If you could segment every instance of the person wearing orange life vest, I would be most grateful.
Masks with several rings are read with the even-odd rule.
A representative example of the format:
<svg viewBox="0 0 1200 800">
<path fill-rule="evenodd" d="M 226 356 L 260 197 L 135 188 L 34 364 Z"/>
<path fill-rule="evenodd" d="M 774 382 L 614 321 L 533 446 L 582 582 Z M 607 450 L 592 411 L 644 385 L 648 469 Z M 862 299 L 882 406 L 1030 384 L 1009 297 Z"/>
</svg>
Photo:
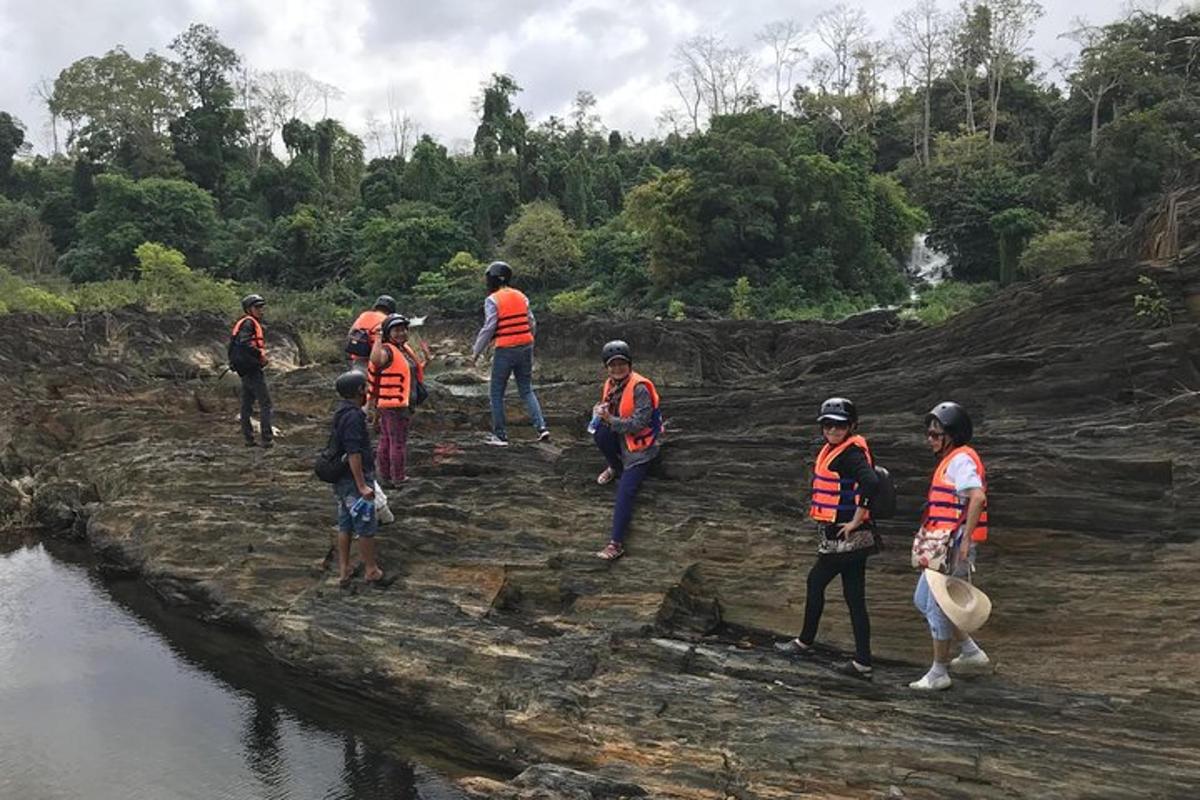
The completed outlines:
<svg viewBox="0 0 1200 800">
<path fill-rule="evenodd" d="M 778 651 L 789 654 L 805 654 L 812 650 L 824 607 L 826 587 L 840 574 L 845 601 L 849 609 L 855 644 L 854 660 L 835 665 L 841 673 L 868 680 L 872 678 L 869 617 L 866 600 L 866 565 L 868 557 L 879 550 L 874 524 L 870 515 L 870 506 L 879 489 L 879 480 L 868 441 L 857 432 L 859 416 L 855 404 L 847 398 L 835 397 L 823 401 L 817 419 L 825 440 L 814 466 L 809 516 L 817 525 L 817 559 L 808 575 L 805 611 L 802 631 L 798 637 L 775 645 Z"/>
<path fill-rule="evenodd" d="M 242 299 L 243 316 L 233 325 L 229 350 L 231 368 L 241 377 L 241 398 L 240 423 L 246 447 L 256 447 L 251 419 L 254 403 L 259 404 L 262 447 L 269 448 L 273 447 L 272 405 L 263 370 L 269 361 L 266 351 L 264 328 L 262 322 L 266 300 L 260 294 L 250 294 Z"/>
<path fill-rule="evenodd" d="M 651 464 L 658 455 L 662 423 L 659 395 L 653 383 L 647 378 L 633 371 L 631 349 L 625 341 L 613 340 L 602 347 L 602 360 L 608 375 L 601 392 L 601 400 L 593 409 L 594 441 L 609 466 L 595 479 L 602 485 L 618 480 L 610 540 L 606 546 L 596 554 L 599 558 L 610 561 L 620 558 L 625 552 L 623 543 L 632 517 L 635 498 Z"/>
<path fill-rule="evenodd" d="M 510 375 L 515 376 L 519 394 L 526 405 L 539 441 L 548 441 L 550 437 L 539 402 L 532 385 L 533 348 L 536 332 L 536 322 L 528 298 L 510 285 L 514 273 L 507 263 L 496 261 L 487 266 L 485 278 L 489 294 L 484 303 L 485 320 L 473 346 L 472 365 L 490 344 L 495 345 L 490 380 L 490 401 L 493 431 L 485 443 L 495 446 L 508 446 L 504 405 L 504 396 Z"/>
<path fill-rule="evenodd" d="M 945 690 L 951 686 L 950 671 L 987 670 L 991 660 L 974 640 L 957 629 L 940 607 L 926 580 L 925 569 L 935 569 L 969 580 L 973 571 L 977 544 L 987 540 L 988 529 L 986 471 L 978 453 L 969 445 L 973 432 L 973 425 L 966 411 L 956 403 L 943 401 L 926 414 L 926 439 L 938 460 L 929 488 L 920 528 L 914 538 L 912 562 L 921 572 L 914 595 L 914 603 L 925 617 L 931 632 L 933 647 L 933 663 L 925 675 L 909 684 L 910 688 L 925 691 Z M 960 645 L 959 655 L 950 661 L 951 649 L 956 642 Z"/>
<path fill-rule="evenodd" d="M 425 362 L 407 343 L 409 320 L 401 314 L 392 314 L 385 319 L 381 326 L 381 335 L 372 350 L 368 372 L 368 415 L 378 421 L 380 436 L 376 456 L 376 473 L 383 488 L 388 489 L 406 481 L 407 439 L 418 384 L 423 383 Z"/>
<path fill-rule="evenodd" d="M 372 309 L 364 311 L 352 323 L 348 336 L 346 350 L 352 368 L 366 372 L 372 350 L 380 338 L 380 329 L 383 322 L 389 315 L 396 313 L 396 300 L 388 295 L 380 295 L 376 300 Z"/>
</svg>

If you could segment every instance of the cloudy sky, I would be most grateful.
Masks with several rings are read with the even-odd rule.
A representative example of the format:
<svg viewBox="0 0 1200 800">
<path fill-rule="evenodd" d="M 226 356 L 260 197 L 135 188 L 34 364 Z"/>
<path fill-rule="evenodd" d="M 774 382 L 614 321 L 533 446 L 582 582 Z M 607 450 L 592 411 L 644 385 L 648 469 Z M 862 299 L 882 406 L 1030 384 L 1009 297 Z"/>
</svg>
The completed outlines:
<svg viewBox="0 0 1200 800">
<path fill-rule="evenodd" d="M 754 35 L 765 23 L 789 17 L 807 24 L 833 0 L 507 0 L 72 0 L 0 0 L 0 107 L 24 121 L 38 150 L 46 149 L 45 116 L 31 90 L 40 78 L 52 79 L 73 60 L 103 53 L 118 43 L 139 57 L 150 49 L 164 51 L 167 43 L 193 20 L 208 23 L 256 69 L 301 69 L 340 88 L 345 96 L 331 105 L 329 112 L 362 134 L 368 112 L 385 118 L 389 94 L 427 132 L 452 145 L 469 141 L 474 129 L 472 102 L 482 81 L 495 72 L 511 73 L 524 89 L 517 102 L 540 120 L 551 114 L 565 114 L 577 90 L 588 89 L 598 97 L 598 110 L 606 125 L 643 136 L 657 132 L 655 117 L 674 100 L 667 81 L 673 47 L 695 34 L 716 32 L 735 44 L 754 47 Z M 1070 49 L 1056 35 L 1069 27 L 1082 6 L 1074 0 L 1042 0 L 1046 10 L 1033 43 L 1034 51 L 1047 58 Z M 902 0 L 861 0 L 878 37 L 886 37 L 896 12 L 909 4 Z M 1084 6 L 1091 22 L 1106 22 L 1118 17 L 1128 0 L 1092 0 Z"/>
</svg>

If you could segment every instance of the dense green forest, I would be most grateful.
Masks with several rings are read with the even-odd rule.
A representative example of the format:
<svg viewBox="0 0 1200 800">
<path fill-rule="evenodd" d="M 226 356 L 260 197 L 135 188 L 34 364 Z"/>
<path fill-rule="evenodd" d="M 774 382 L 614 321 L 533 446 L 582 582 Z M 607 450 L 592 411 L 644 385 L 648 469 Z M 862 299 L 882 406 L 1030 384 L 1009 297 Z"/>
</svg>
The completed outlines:
<svg viewBox="0 0 1200 800">
<path fill-rule="evenodd" d="M 42 92 L 54 139 L 53 155 L 31 155 L 24 123 L 0 110 L 0 306 L 54 311 L 140 302 L 151 307 L 221 306 L 243 287 L 305 294 L 307 307 L 349 307 L 366 295 L 388 290 L 414 311 L 476 309 L 481 296 L 481 264 L 500 256 L 514 265 L 520 285 L 557 312 L 711 314 L 782 319 L 829 316 L 909 298 L 902 266 L 918 232 L 948 258 L 958 281 L 1002 284 L 1122 251 L 1129 224 L 1196 157 L 1200 127 L 1200 14 L 1133 14 L 1120 22 L 1068 32 L 1080 48 L 1070 64 L 1039 64 L 1027 50 L 1041 8 L 1032 0 L 992 0 L 943 12 L 927 0 L 901 15 L 883 41 L 871 41 L 863 12 L 841 5 L 803 26 L 793 21 L 764 25 L 754 52 L 774 52 L 773 64 L 715 36 L 699 36 L 677 47 L 672 81 L 681 103 L 663 114 L 664 136 L 642 139 L 603 127 L 589 92 L 580 90 L 569 116 L 535 121 L 522 109 L 519 76 L 495 75 L 481 83 L 472 151 L 457 154 L 427 135 L 412 142 L 408 125 L 368 132 L 378 157 L 337 119 L 304 120 L 297 95 L 328 99 L 334 87 L 277 73 L 257 73 L 207 25 L 192 25 L 160 52 L 137 57 L 120 48 L 69 64 Z M 804 34 L 813 34 L 822 52 L 809 60 L 796 47 Z M 973 297 L 970 287 L 950 288 L 946 297 Z"/>
</svg>

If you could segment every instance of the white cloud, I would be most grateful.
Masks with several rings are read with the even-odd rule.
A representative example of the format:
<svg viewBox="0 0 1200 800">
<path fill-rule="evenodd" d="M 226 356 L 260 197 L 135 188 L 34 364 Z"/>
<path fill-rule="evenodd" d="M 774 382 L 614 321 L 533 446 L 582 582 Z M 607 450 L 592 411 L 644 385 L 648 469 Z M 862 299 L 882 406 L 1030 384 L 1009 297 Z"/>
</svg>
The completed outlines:
<svg viewBox="0 0 1200 800">
<path fill-rule="evenodd" d="M 655 133 L 655 117 L 675 98 L 666 80 L 674 46 L 701 31 L 717 31 L 732 43 L 755 48 L 754 33 L 766 23 L 791 15 L 806 23 L 833 3 L 814 0 L 745 0 L 737 4 L 712 0 L 641 2 L 637 0 L 404 0 L 110 0 L 102 4 L 73 0 L 0 0 L 0 58 L 5 74 L 0 86 L 0 107 L 23 119 L 40 148 L 46 148 L 40 132 L 45 116 L 30 92 L 39 77 L 53 78 L 74 59 L 102 53 L 120 43 L 138 55 L 152 48 L 163 52 L 172 37 L 194 21 L 210 23 L 253 66 L 260 69 L 300 69 L 343 90 L 344 98 L 331 104 L 330 113 L 361 133 L 369 113 L 386 118 L 388 92 L 428 132 L 448 144 L 471 139 L 475 125 L 472 101 L 493 72 L 511 73 L 525 90 L 516 101 L 537 120 L 567 113 L 577 90 L 588 89 L 598 97 L 598 110 L 607 125 L 642 136 Z M 1060 55 L 1068 46 L 1056 37 L 1079 11 L 1074 4 L 1046 2 L 1047 11 L 1033 43 L 1038 53 Z M 894 15 L 904 5 L 884 0 L 863 1 L 877 36 L 886 36 Z M 1096 0 L 1087 11 L 1094 23 L 1115 19 L 1124 0 Z"/>
</svg>

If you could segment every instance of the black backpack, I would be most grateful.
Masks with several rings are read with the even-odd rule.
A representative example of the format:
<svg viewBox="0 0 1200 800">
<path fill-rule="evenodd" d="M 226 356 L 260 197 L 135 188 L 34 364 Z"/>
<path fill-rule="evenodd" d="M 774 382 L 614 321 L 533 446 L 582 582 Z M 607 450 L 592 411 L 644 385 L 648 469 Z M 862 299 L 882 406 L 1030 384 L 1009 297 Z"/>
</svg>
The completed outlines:
<svg viewBox="0 0 1200 800">
<path fill-rule="evenodd" d="M 318 452 L 314 460 L 314 474 L 322 481 L 328 483 L 336 483 L 349 473 L 349 465 L 345 457 L 335 440 L 338 417 L 335 416 L 329 438 L 325 447 Z"/>
<path fill-rule="evenodd" d="M 894 481 L 889 470 L 881 466 L 875 466 L 874 469 L 879 480 L 879 486 L 870 506 L 870 512 L 873 519 L 889 519 L 895 516 L 896 510 L 896 491 Z"/>
<path fill-rule="evenodd" d="M 227 350 L 227 358 L 230 370 L 239 375 L 247 375 L 262 366 L 258 355 L 254 349 L 237 341 L 237 330 L 231 335 Z"/>
<path fill-rule="evenodd" d="M 345 350 L 348 354 L 364 358 L 368 358 L 371 353 L 370 332 L 363 328 L 354 328 L 349 334 L 347 344 Z"/>
</svg>

